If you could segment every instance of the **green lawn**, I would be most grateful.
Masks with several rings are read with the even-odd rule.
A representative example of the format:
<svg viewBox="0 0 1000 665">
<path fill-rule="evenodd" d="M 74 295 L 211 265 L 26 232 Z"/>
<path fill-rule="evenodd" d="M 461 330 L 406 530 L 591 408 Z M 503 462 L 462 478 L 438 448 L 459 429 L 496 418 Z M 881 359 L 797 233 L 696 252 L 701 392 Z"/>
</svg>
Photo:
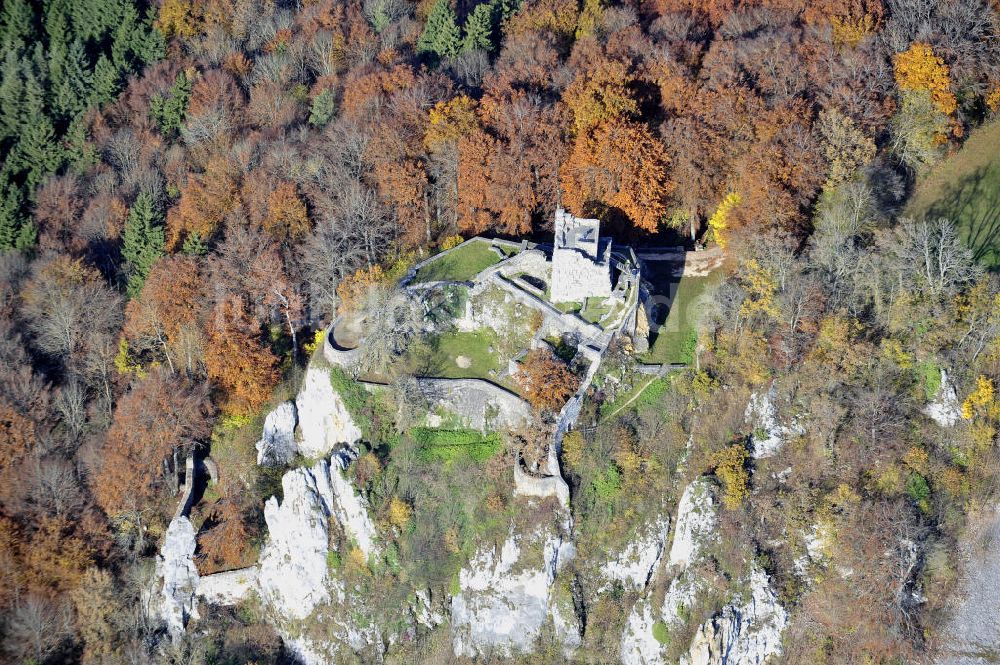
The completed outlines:
<svg viewBox="0 0 1000 665">
<path fill-rule="evenodd" d="M 413 283 L 437 281 L 465 281 L 469 280 L 483 270 L 500 261 L 500 257 L 491 249 L 488 242 L 474 240 L 428 263 L 418 270 Z"/>
<path fill-rule="evenodd" d="M 580 316 L 585 320 L 591 323 L 597 323 L 606 315 L 611 311 L 611 305 L 609 299 L 597 297 L 586 298 L 586 302 L 580 312 Z"/>
<path fill-rule="evenodd" d="M 684 277 L 669 286 L 662 295 L 669 299 L 669 310 L 663 323 L 652 336 L 652 345 L 648 353 L 640 359 L 647 363 L 692 363 L 694 356 L 694 352 L 697 341 L 697 324 L 705 302 L 704 296 L 722 280 L 722 272 L 718 270 L 705 277 Z"/>
<path fill-rule="evenodd" d="M 495 376 L 490 376 L 490 370 L 500 371 L 500 360 L 496 351 L 498 344 L 496 333 L 490 329 L 483 329 L 472 332 L 450 332 L 413 342 L 404 357 L 400 359 L 401 366 L 396 369 L 415 375 L 448 378 L 481 378 L 496 381 Z M 459 365 L 459 358 L 463 358 L 462 364 L 468 364 L 467 368 Z"/>
<path fill-rule="evenodd" d="M 913 197 L 906 210 L 906 215 L 913 217 L 946 217 L 954 221 L 978 261 L 991 270 L 1000 270 L 1000 121 L 995 121 L 976 130 L 958 152 L 940 163 L 920 180 Z"/>
</svg>

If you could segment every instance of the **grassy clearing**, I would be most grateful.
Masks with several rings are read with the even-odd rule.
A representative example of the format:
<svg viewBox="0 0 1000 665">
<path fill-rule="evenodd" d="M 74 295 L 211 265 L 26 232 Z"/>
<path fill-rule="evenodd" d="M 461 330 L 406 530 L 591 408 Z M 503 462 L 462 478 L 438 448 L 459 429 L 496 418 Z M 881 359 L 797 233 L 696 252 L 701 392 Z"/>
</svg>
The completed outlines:
<svg viewBox="0 0 1000 665">
<path fill-rule="evenodd" d="M 615 400 L 602 404 L 600 408 L 600 414 L 602 422 L 616 415 L 625 408 L 630 407 L 638 411 L 656 404 L 672 385 L 670 375 L 662 377 L 652 376 L 646 379 L 638 381 L 633 389 L 619 396 Z"/>
<path fill-rule="evenodd" d="M 402 359 L 400 368 L 403 372 L 421 376 L 448 378 L 475 378 L 492 379 L 499 372 L 501 363 L 496 351 L 498 343 L 497 334 L 490 329 L 483 329 L 471 332 L 450 332 L 414 341 Z M 459 363 L 460 357 L 467 366 L 463 368 Z"/>
<path fill-rule="evenodd" d="M 995 121 L 975 131 L 966 142 L 962 149 L 939 164 L 921 179 L 905 213 L 913 217 L 947 217 L 955 222 L 963 238 L 972 250 L 977 260 L 991 270 L 1000 270 L 1000 149 L 1000 121 Z"/>
<path fill-rule="evenodd" d="M 590 323 L 597 323 L 603 319 L 612 309 L 610 300 L 606 298 L 594 297 L 586 298 L 586 302 L 580 312 L 582 318 Z"/>
<path fill-rule="evenodd" d="M 482 241 L 474 241 L 457 248 L 435 260 L 428 263 L 418 270 L 414 279 L 414 283 L 436 281 L 465 281 L 469 280 L 483 270 L 500 261 L 500 257 L 490 247 L 489 243 Z"/>
<path fill-rule="evenodd" d="M 647 363 L 675 363 L 690 364 L 694 359 L 694 353 L 697 342 L 697 326 L 705 297 L 722 279 L 721 270 L 704 277 L 685 277 L 670 285 L 668 294 L 663 294 L 669 298 L 669 309 L 665 319 L 656 332 L 649 352 L 640 359 Z"/>
<path fill-rule="evenodd" d="M 427 462 L 435 461 L 449 463 L 457 461 L 470 461 L 480 464 L 491 458 L 501 450 L 502 444 L 499 433 L 485 435 L 474 429 L 454 429 L 414 428 L 410 433 L 418 447 L 418 454 L 421 460 Z"/>
</svg>

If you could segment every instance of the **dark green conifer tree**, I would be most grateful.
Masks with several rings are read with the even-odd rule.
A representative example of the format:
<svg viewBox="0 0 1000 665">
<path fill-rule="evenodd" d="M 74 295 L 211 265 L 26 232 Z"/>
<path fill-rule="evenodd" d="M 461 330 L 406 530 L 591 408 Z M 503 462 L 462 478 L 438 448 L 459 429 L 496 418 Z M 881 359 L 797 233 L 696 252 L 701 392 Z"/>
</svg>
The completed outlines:
<svg viewBox="0 0 1000 665">
<path fill-rule="evenodd" d="M 462 47 L 462 51 L 480 50 L 491 52 L 494 48 L 492 39 L 493 31 L 493 18 L 494 10 L 490 3 L 485 2 L 477 5 L 468 17 L 465 24 L 465 36 Z"/>
<path fill-rule="evenodd" d="M 308 121 L 311 125 L 318 127 L 322 127 L 326 125 L 333 116 L 335 112 L 335 102 L 333 93 L 328 87 L 315 96 L 312 102 L 310 114 Z"/>
<path fill-rule="evenodd" d="M 165 241 L 161 215 L 157 209 L 151 196 L 144 192 L 137 195 L 126 221 L 122 243 L 122 256 L 125 262 L 126 293 L 129 298 L 134 298 L 140 293 L 151 268 L 156 261 L 164 255 Z"/>
<path fill-rule="evenodd" d="M 461 46 L 461 35 L 458 27 L 455 13 L 448 0 L 437 0 L 429 13 L 426 25 L 418 41 L 417 46 L 418 51 L 424 53 L 434 53 L 440 58 L 453 57 L 458 54 Z"/>
<path fill-rule="evenodd" d="M 177 75 L 173 85 L 167 95 L 159 95 L 150 100 L 150 113 L 165 137 L 172 139 L 177 137 L 186 115 L 187 107 L 191 91 L 191 83 L 183 71 Z"/>
</svg>

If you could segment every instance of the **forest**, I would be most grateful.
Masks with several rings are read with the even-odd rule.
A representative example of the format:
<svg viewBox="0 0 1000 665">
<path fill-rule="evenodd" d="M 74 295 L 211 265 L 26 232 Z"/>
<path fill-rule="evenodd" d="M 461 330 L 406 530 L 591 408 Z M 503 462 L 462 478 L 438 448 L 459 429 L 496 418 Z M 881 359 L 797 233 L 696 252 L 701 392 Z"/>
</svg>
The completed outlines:
<svg viewBox="0 0 1000 665">
<path fill-rule="evenodd" d="M 933 651 L 959 571 L 955 554 L 971 516 L 996 499 L 1000 413 L 1000 278 L 976 263 L 953 219 L 907 216 L 906 207 L 919 180 L 1000 110 L 1000 8 L 990 0 L 3 0 L 0 26 L 0 660 L 17 663 L 273 663 L 283 658 L 280 638 L 253 611 L 220 612 L 195 638 L 172 646 L 142 608 L 155 554 L 173 511 L 186 455 L 210 450 L 221 471 L 197 538 L 199 570 L 229 570 L 253 560 L 264 534 L 262 503 L 278 483 L 233 444 L 273 401 L 294 392 L 317 337 L 343 302 L 461 237 L 543 238 L 557 206 L 603 221 L 605 232 L 634 245 L 722 246 L 727 274 L 700 326 L 698 362 L 645 405 L 570 441 L 562 453 L 578 528 L 591 547 L 677 483 L 680 472 L 666 470 L 692 440 L 686 472 L 716 476 L 727 495 L 722 528 L 731 547 L 755 550 L 793 610 L 781 663 L 920 663 Z M 784 458 L 754 468 L 736 442 L 747 396 L 773 381 L 806 406 L 803 435 Z M 797 583 L 790 554 L 772 544 L 808 524 L 814 515 L 830 526 L 838 570 L 808 590 Z M 919 413 L 938 388 L 945 367 L 963 403 L 960 425 L 943 431 Z M 599 625 L 615 608 L 594 608 L 579 661 L 600 663 L 614 646 Z M 406 502 L 419 506 L 423 484 L 408 484 Z M 787 484 L 774 479 L 785 466 L 795 470 Z"/>
</svg>

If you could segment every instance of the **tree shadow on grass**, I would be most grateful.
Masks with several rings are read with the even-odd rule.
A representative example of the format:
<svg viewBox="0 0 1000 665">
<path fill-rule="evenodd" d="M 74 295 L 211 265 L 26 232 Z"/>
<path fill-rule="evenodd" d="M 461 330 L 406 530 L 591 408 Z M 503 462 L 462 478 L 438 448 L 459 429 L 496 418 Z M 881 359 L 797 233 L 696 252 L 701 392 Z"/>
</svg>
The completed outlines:
<svg viewBox="0 0 1000 665">
<path fill-rule="evenodd" d="M 972 252 L 975 259 L 991 271 L 1000 271 L 1000 164 L 980 168 L 947 187 L 943 196 L 927 209 L 924 217 L 931 218 L 942 217 L 950 219 L 956 224 L 963 239 Z"/>
</svg>

